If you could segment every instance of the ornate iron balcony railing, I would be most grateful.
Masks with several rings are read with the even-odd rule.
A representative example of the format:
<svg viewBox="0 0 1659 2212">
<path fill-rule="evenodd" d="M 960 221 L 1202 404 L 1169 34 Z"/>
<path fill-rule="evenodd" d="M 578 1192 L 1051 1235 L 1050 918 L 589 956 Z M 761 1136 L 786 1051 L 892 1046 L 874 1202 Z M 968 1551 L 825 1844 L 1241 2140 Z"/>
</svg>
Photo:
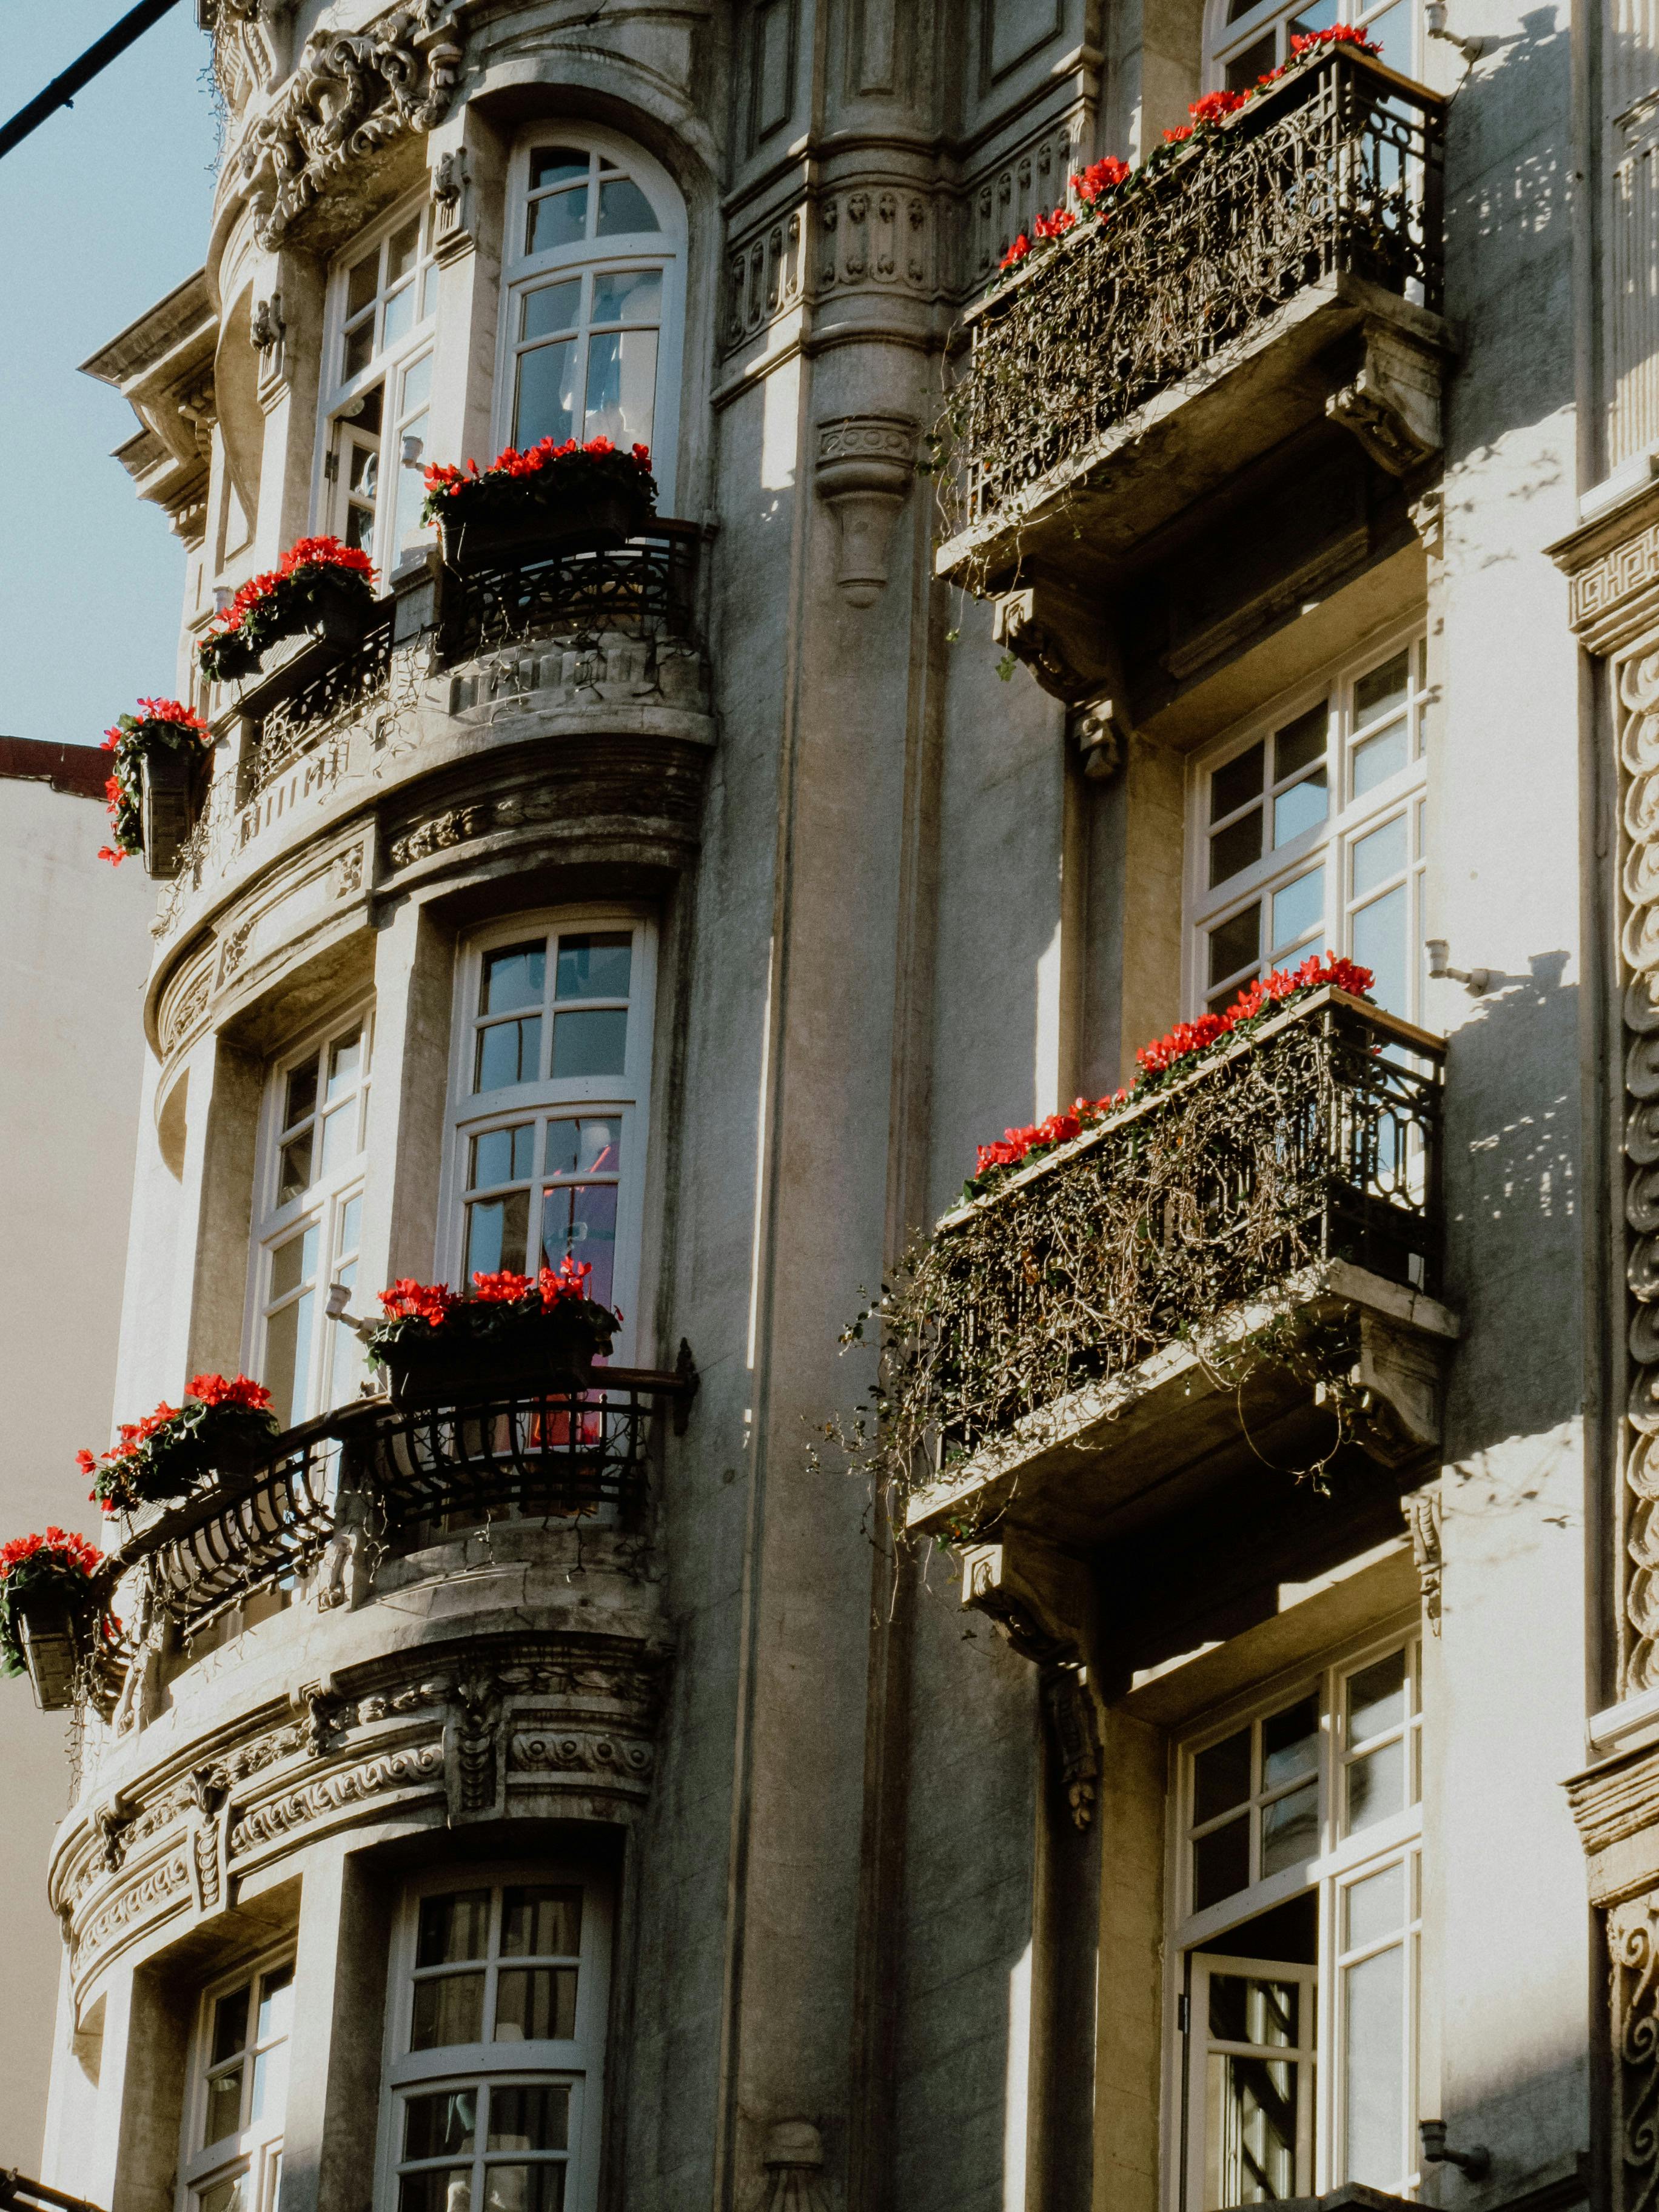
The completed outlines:
<svg viewBox="0 0 1659 2212">
<path fill-rule="evenodd" d="M 1018 515 L 1055 472 L 1087 464 L 1091 449 L 1150 400 L 1189 377 L 1308 288 L 1346 272 L 1437 313 L 1442 304 L 1443 103 L 1363 54 L 1339 46 L 1306 64 L 1143 181 L 1101 226 L 1089 222 L 970 314 L 971 352 L 947 399 L 939 428 L 945 472 L 940 491 L 948 538 Z"/>
<path fill-rule="evenodd" d="M 1068 1392 L 1126 1373 L 1166 1345 L 1190 1337 L 1316 1262 L 1342 1259 L 1389 1280 L 1432 1294 L 1438 1289 L 1442 1219 L 1439 1197 L 1442 1046 L 1426 1035 L 1335 990 L 1325 990 L 1165 1089 L 1121 1111 L 985 1197 L 945 1217 L 905 1291 L 883 1312 L 890 1334 L 886 1394 L 895 1416 L 918 1442 L 929 1435 L 946 1459 L 967 1454 Z"/>
<path fill-rule="evenodd" d="M 695 525 L 665 522 L 613 549 L 567 549 L 550 554 L 532 550 L 459 574 L 445 572 L 439 625 L 444 658 L 450 665 L 495 648 L 530 640 L 567 638 L 580 646 L 610 634 L 644 640 L 692 638 L 692 605 L 697 532 Z"/>
<path fill-rule="evenodd" d="M 356 647 L 329 663 L 270 707 L 259 719 L 257 736 L 244 762 L 244 797 L 251 799 L 331 732 L 362 712 L 369 701 L 386 696 L 390 683 L 392 615 L 389 605 L 376 614 Z"/>
</svg>

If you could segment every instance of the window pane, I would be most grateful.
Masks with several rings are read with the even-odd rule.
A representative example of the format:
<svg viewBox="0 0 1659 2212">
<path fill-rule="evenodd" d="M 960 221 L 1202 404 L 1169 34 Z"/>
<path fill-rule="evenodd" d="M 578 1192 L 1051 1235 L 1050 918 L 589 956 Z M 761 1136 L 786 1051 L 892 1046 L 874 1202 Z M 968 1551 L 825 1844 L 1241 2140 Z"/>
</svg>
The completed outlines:
<svg viewBox="0 0 1659 2212">
<path fill-rule="evenodd" d="M 541 1024 L 539 1017 L 490 1025 L 479 1031 L 474 1090 L 482 1092 L 535 1080 L 539 1066 Z"/>
<path fill-rule="evenodd" d="M 410 2098 L 405 2106 L 404 2157 L 410 2160 L 444 2156 L 474 2151 L 477 2147 L 477 2088 L 471 2087 Z"/>
<path fill-rule="evenodd" d="M 207 2105 L 200 2147 L 204 2148 L 240 2131 L 241 2122 L 241 2100 L 244 2069 L 240 2063 L 209 2079 Z"/>
<path fill-rule="evenodd" d="M 599 192 L 599 211 L 597 234 L 602 237 L 634 234 L 657 234 L 660 228 L 650 203 L 636 184 L 628 178 L 615 178 L 601 182 Z"/>
<path fill-rule="evenodd" d="M 348 1201 L 341 1212 L 338 1250 L 342 1255 L 354 1252 L 357 1249 L 360 1239 L 362 1198 L 360 1193 Z"/>
<path fill-rule="evenodd" d="M 267 2116 L 281 2117 L 285 2103 L 288 2078 L 289 2046 L 285 2041 L 277 2041 L 270 2049 L 259 2052 L 253 2060 L 252 2093 L 250 2101 L 250 2124 Z"/>
<path fill-rule="evenodd" d="M 1380 666 L 1359 679 L 1355 687 L 1355 726 L 1363 727 L 1381 715 L 1402 705 L 1407 695 L 1409 648 L 1403 648 Z"/>
<path fill-rule="evenodd" d="M 244 2172 L 212 2184 L 195 2194 L 195 2201 L 199 2212 L 248 2212 L 250 2200 L 248 2192 L 249 2176 Z"/>
<path fill-rule="evenodd" d="M 318 1062 L 314 1056 L 289 1073 L 287 1083 L 287 1101 L 283 1127 L 290 1127 L 313 1113 L 317 1102 Z"/>
<path fill-rule="evenodd" d="M 1262 793 L 1265 750 L 1261 740 L 1216 770 L 1212 776 L 1210 819 L 1212 824 Z"/>
<path fill-rule="evenodd" d="M 583 240 L 586 234 L 589 189 L 586 184 L 556 192 L 532 203 L 529 216 L 526 252 L 532 254 L 571 245 Z"/>
<path fill-rule="evenodd" d="M 1248 1726 L 1195 1755 L 1194 1762 L 1194 1822 L 1198 1826 L 1247 1801 L 1251 1792 L 1251 1734 Z"/>
<path fill-rule="evenodd" d="M 1291 2062 L 1266 2060 L 1212 2052 L 1208 2060 L 1209 2146 L 1206 2205 L 1229 2207 L 1281 2201 L 1296 2196 L 1295 2149 L 1299 2069 Z"/>
<path fill-rule="evenodd" d="M 556 1268 L 567 1255 L 592 1268 L 587 1294 L 607 1305 L 613 1302 L 617 1188 L 614 1183 L 561 1185 L 543 1194 L 542 1263 Z"/>
<path fill-rule="evenodd" d="M 1352 957 L 1356 962 L 1373 971 L 1373 995 L 1382 1007 L 1403 1016 L 1407 1010 L 1407 890 L 1403 884 L 1356 913 L 1352 921 Z"/>
<path fill-rule="evenodd" d="M 422 538 L 425 526 L 420 519 L 424 495 L 422 468 L 403 462 L 399 467 L 393 526 L 393 549 L 401 555 Z M 429 434 L 429 420 L 424 412 L 405 421 L 399 439 L 409 441 L 407 449 L 419 462 Z"/>
<path fill-rule="evenodd" d="M 577 408 L 575 342 L 563 341 L 532 349 L 520 357 L 514 434 L 518 446 L 526 448 L 547 436 L 562 444 L 573 437 Z"/>
<path fill-rule="evenodd" d="M 314 1294 L 309 1290 L 270 1317 L 267 1324 L 264 1379 L 270 1393 L 278 1419 L 290 1425 L 305 1418 Z"/>
<path fill-rule="evenodd" d="M 361 373 L 372 359 L 374 349 L 374 319 L 370 314 L 357 329 L 348 334 L 344 345 L 343 380 L 348 381 Z"/>
<path fill-rule="evenodd" d="M 278 1206 L 294 1201 L 308 1188 L 312 1178 L 311 1166 L 313 1132 L 308 1129 L 302 1136 L 289 1142 L 282 1151 L 276 1201 Z"/>
<path fill-rule="evenodd" d="M 1298 33 L 1310 33 L 1327 27 L 1341 19 L 1337 0 L 1314 0 L 1314 4 L 1303 9 L 1291 19 L 1291 29 Z"/>
<path fill-rule="evenodd" d="M 531 155 L 530 173 L 531 189 L 534 191 L 587 179 L 590 168 L 590 156 L 583 150 L 553 147 L 536 150 Z"/>
<path fill-rule="evenodd" d="M 1274 846 L 1281 847 L 1325 821 L 1328 812 L 1326 770 L 1322 767 L 1287 790 L 1279 794 L 1274 802 Z"/>
<path fill-rule="evenodd" d="M 556 978 L 556 998 L 559 1000 L 628 998 L 630 989 L 632 933 L 625 932 L 561 936 L 559 942 Z"/>
<path fill-rule="evenodd" d="M 1367 738 L 1355 748 L 1352 759 L 1352 789 L 1355 798 L 1364 796 L 1403 769 L 1407 762 L 1407 726 L 1403 719 L 1389 726 L 1372 738 Z"/>
<path fill-rule="evenodd" d="M 660 317 L 662 280 L 659 270 L 638 270 L 595 274 L 591 319 L 594 324 L 656 322 Z"/>
<path fill-rule="evenodd" d="M 432 2169 L 401 2177 L 399 2187 L 398 2212 L 472 2212 L 471 2169 L 465 2166 L 453 2169 Z"/>
<path fill-rule="evenodd" d="M 1345 1894 L 1344 1949 L 1361 1948 L 1402 1928 L 1406 1918 L 1406 1865 L 1402 1860 L 1351 1885 Z"/>
<path fill-rule="evenodd" d="M 312 1223 L 297 1235 L 277 1246 L 272 1255 L 270 1296 L 273 1300 L 285 1296 L 315 1276 L 319 1238 L 318 1224 Z"/>
<path fill-rule="evenodd" d="M 1322 927 L 1324 908 L 1324 870 L 1322 866 L 1298 878 L 1273 895 L 1272 904 L 1272 945 L 1274 954 L 1294 945 Z"/>
<path fill-rule="evenodd" d="M 498 1978 L 494 2038 L 496 2041 L 571 2039 L 574 2035 L 577 1970 L 574 1967 L 539 1967 L 526 1969 L 501 1969 Z"/>
<path fill-rule="evenodd" d="M 594 334 L 589 342 L 585 426 L 586 438 L 608 437 L 618 444 L 650 443 L 653 416 L 657 336 L 653 329 Z"/>
<path fill-rule="evenodd" d="M 1209 884 L 1212 889 L 1256 862 L 1261 857 L 1263 827 L 1262 810 L 1256 807 L 1214 835 L 1211 841 Z"/>
<path fill-rule="evenodd" d="M 482 2040 L 484 1978 L 482 1973 L 463 1973 L 439 1976 L 416 1983 L 410 2049 L 414 2051 L 473 2044 Z"/>
<path fill-rule="evenodd" d="M 255 2039 L 262 2045 L 286 2036 L 290 2033 L 294 1969 L 291 1962 L 270 1970 L 262 1978 Z"/>
<path fill-rule="evenodd" d="M 360 312 L 375 295 L 378 287 L 380 253 L 377 248 L 361 259 L 349 269 L 347 278 L 347 316 L 349 319 Z"/>
<path fill-rule="evenodd" d="M 432 382 L 434 356 L 428 352 L 404 372 L 400 411 L 406 416 L 414 410 L 423 408 L 429 398 Z"/>
<path fill-rule="evenodd" d="M 1318 1765 L 1319 1709 L 1317 1693 L 1312 1693 L 1262 1722 L 1263 1787 L 1270 1790 L 1298 1776 L 1314 1772 Z"/>
<path fill-rule="evenodd" d="M 418 215 L 393 234 L 387 245 L 386 286 L 392 285 L 412 270 L 418 257 L 421 221 Z"/>
<path fill-rule="evenodd" d="M 569 2088 L 562 2085 L 506 2085 L 495 2087 L 491 2095 L 488 2148 L 491 2150 L 561 2150 L 568 2147 Z"/>
<path fill-rule="evenodd" d="M 621 1074 L 624 1072 L 628 1016 L 625 1008 L 593 1010 L 557 1014 L 555 1023 L 551 1074 L 555 1079 Z"/>
<path fill-rule="evenodd" d="M 1275 732 L 1273 774 L 1278 783 L 1322 759 L 1327 749 L 1328 728 L 1328 702 L 1322 701 Z"/>
<path fill-rule="evenodd" d="M 1403 1649 L 1382 1657 L 1350 1676 L 1346 1685 L 1348 1744 L 1351 1747 L 1399 1726 L 1407 1717 L 1407 1655 Z"/>
<path fill-rule="evenodd" d="M 483 1133 L 471 1140 L 469 1183 L 471 1188 L 487 1187 L 527 1176 L 532 1171 L 534 1128 L 531 1122 Z"/>
<path fill-rule="evenodd" d="M 1352 895 L 1358 898 L 1406 867 L 1407 829 L 1403 813 L 1358 841 L 1353 844 L 1352 855 Z"/>
<path fill-rule="evenodd" d="M 344 1406 L 356 1396 L 365 1373 L 366 1354 L 356 1335 L 348 1328 L 337 1325 L 334 1331 L 329 1389 L 329 1403 L 335 1407 Z M 337 1268 L 334 1279 L 349 1292 L 355 1289 L 357 1267 L 355 1261 Z"/>
<path fill-rule="evenodd" d="M 504 1897 L 501 1954 L 507 1957 L 574 1956 L 580 1953 L 582 1893 L 579 1887 L 536 1886 L 507 1888 Z"/>
<path fill-rule="evenodd" d="M 538 288 L 526 293 L 523 299 L 520 336 L 526 339 L 534 339 L 574 329 L 580 319 L 580 279 L 574 279 Z"/>
<path fill-rule="evenodd" d="M 1406 1745 L 1400 1739 L 1352 1763 L 1347 1769 L 1347 1823 L 1350 1832 L 1358 1832 L 1401 1811 L 1405 1802 Z"/>
<path fill-rule="evenodd" d="M 1194 1870 L 1194 1910 L 1201 1910 L 1246 1887 L 1249 1881 L 1249 1817 L 1242 1817 L 1195 1841 L 1193 1846 Z"/>
<path fill-rule="evenodd" d="M 524 1268 L 528 1236 L 530 1195 L 528 1190 L 519 1190 L 494 1200 L 477 1201 L 467 1206 L 466 1249 L 464 1273 L 468 1282 L 475 1273 L 495 1273 L 505 1267 L 519 1273 Z"/>
<path fill-rule="evenodd" d="M 414 325 L 416 286 L 410 281 L 389 297 L 383 310 L 382 349 L 389 349 L 399 343 Z"/>
<path fill-rule="evenodd" d="M 545 984 L 545 945 L 541 942 L 517 945 L 486 954 L 483 963 L 480 1013 L 501 1013 L 542 1005 Z"/>
<path fill-rule="evenodd" d="M 483 2212 L 562 2212 L 564 2198 L 565 2162 L 558 2160 L 530 2165 L 492 2165 L 485 2170 Z"/>
<path fill-rule="evenodd" d="M 619 1117 L 556 1119 L 547 1125 L 545 1171 L 551 1176 L 567 1176 L 619 1173 L 621 1164 L 621 1125 Z"/>
<path fill-rule="evenodd" d="M 359 1102 L 354 1099 L 326 1115 L 324 1119 L 321 1171 L 325 1176 L 336 1170 L 354 1157 L 359 1149 L 357 1139 Z"/>
<path fill-rule="evenodd" d="M 1209 933 L 1209 982 L 1213 988 L 1240 969 L 1255 964 L 1258 959 L 1260 903 L 1252 903 Z"/>
<path fill-rule="evenodd" d="M 1311 1783 L 1264 1807 L 1262 1813 L 1261 1859 L 1261 1875 L 1264 1878 L 1316 1856 L 1319 1846 L 1319 1794 L 1317 1783 Z"/>
<path fill-rule="evenodd" d="M 1267 2048 L 1296 2048 L 1298 2043 L 1300 1985 L 1295 1982 L 1212 1972 L 1209 1978 L 1209 2033 L 1216 2040 L 1247 2043 Z"/>
<path fill-rule="evenodd" d="M 1275 63 L 1274 34 L 1270 31 L 1226 64 L 1227 87 L 1233 90 L 1248 90 L 1255 85 L 1260 76 L 1273 68 Z"/>
<path fill-rule="evenodd" d="M 426 1898 L 421 1905 L 416 1961 L 418 1968 L 482 1959 L 486 1955 L 490 1894 L 488 1888 Z"/>
<path fill-rule="evenodd" d="M 1394 1947 L 1348 1968 L 1344 1976 L 1346 2047 L 1343 2088 L 1346 2142 L 1346 2179 L 1392 2188 L 1402 2179 L 1404 2158 L 1404 1947 Z"/>
</svg>

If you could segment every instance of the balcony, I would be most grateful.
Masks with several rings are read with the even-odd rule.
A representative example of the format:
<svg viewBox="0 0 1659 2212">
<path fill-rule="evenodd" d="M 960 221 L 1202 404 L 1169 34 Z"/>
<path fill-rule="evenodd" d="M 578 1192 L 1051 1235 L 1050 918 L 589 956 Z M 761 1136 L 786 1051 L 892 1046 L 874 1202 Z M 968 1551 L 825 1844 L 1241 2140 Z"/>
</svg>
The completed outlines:
<svg viewBox="0 0 1659 2212">
<path fill-rule="evenodd" d="M 1438 1442 L 1442 1366 L 1458 1326 L 1439 1301 L 1442 1046 L 1425 1034 L 1328 988 L 944 1219 L 889 1323 L 903 1340 L 888 1357 L 887 1394 L 900 1452 L 914 1448 L 928 1472 L 907 1497 L 910 1532 L 949 1539 L 965 1553 L 969 1598 L 998 1616 L 1030 1656 L 1077 1658 L 1096 1642 L 1103 1591 L 1115 1587 L 1114 1626 L 1129 1634 L 1152 1552 L 1172 1542 L 1194 1556 L 1200 1533 L 1232 1553 L 1276 1518 L 1299 1544 L 1356 1510 L 1391 1513 L 1401 1487 Z"/>
<path fill-rule="evenodd" d="M 1289 442 L 1340 425 L 1387 478 L 1411 477 L 1439 452 L 1441 382 L 1455 347 L 1441 312 L 1443 102 L 1359 52 L 1332 48 L 1183 150 L 1102 224 L 1082 225 L 1013 282 L 969 313 L 968 355 L 943 416 L 945 540 L 936 556 L 939 573 L 984 595 L 1038 594 L 1004 613 L 1004 640 L 1063 696 L 1121 682 L 1114 645 L 1092 604 L 1103 591 L 1122 592 L 1167 554 L 1178 521 L 1279 448 L 1305 475 L 1314 457 Z"/>
</svg>

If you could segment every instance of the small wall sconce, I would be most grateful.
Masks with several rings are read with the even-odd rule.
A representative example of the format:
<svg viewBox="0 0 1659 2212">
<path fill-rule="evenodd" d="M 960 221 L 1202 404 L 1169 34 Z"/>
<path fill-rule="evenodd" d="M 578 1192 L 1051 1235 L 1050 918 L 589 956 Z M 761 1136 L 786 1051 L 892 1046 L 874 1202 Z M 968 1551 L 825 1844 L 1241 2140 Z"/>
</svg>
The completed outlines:
<svg viewBox="0 0 1659 2212">
<path fill-rule="evenodd" d="M 1425 940 L 1429 960 L 1428 974 L 1431 979 L 1455 981 L 1463 983 L 1471 996 L 1482 996 L 1492 988 L 1493 978 L 1492 971 L 1483 967 L 1462 971 L 1449 965 L 1449 941 L 1444 939 L 1432 939 Z"/>
<path fill-rule="evenodd" d="M 1497 40 L 1457 33 L 1448 29 L 1446 0 L 1426 0 L 1425 21 L 1429 36 L 1455 45 L 1463 55 L 1466 61 L 1471 64 L 1498 43 Z"/>
<path fill-rule="evenodd" d="M 1446 2124 L 1442 2119 L 1425 2119 L 1419 2122 L 1423 2158 L 1425 2164 L 1449 2164 L 1458 2167 L 1471 2182 L 1485 2179 L 1491 2168 L 1491 2154 L 1486 2147 L 1478 2145 L 1465 2152 L 1446 2147 Z"/>
<path fill-rule="evenodd" d="M 222 614 L 227 611 L 234 598 L 234 592 L 231 587 L 221 586 L 214 588 L 215 614 Z"/>
<path fill-rule="evenodd" d="M 419 435 L 405 433 L 402 440 L 401 462 L 404 468 L 415 469 L 422 466 L 423 441 Z"/>
</svg>

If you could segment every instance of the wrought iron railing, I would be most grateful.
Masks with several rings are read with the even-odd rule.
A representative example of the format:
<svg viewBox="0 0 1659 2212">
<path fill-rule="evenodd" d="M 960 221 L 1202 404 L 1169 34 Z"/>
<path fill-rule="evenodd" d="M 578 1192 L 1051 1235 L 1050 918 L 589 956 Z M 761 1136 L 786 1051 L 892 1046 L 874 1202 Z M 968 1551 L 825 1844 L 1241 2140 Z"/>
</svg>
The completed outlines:
<svg viewBox="0 0 1659 2212">
<path fill-rule="evenodd" d="M 1316 1262 L 1345 1260 L 1389 1280 L 1433 1293 L 1440 1282 L 1441 1046 L 1425 1034 L 1334 990 L 1326 990 L 1142 1102 L 1128 1104 L 1081 1138 L 943 1221 L 903 1299 L 883 1313 L 890 1332 L 902 1331 L 888 1394 L 911 1425 L 958 1456 L 1075 1389 L 1125 1374 L 1155 1352 L 1253 1304 Z"/>
<path fill-rule="evenodd" d="M 939 430 L 945 465 L 940 489 L 948 537 L 1015 517 L 1056 472 L 1087 464 L 1091 451 L 1146 402 L 1188 377 L 1307 288 L 1346 271 L 1436 313 L 1442 307 L 1443 102 L 1360 53 L 1337 46 L 1303 66 L 1139 184 L 1102 224 L 1086 223 L 971 316 L 971 353 L 947 400 Z"/>
<path fill-rule="evenodd" d="M 445 577 L 441 631 L 445 658 L 452 664 L 497 647 L 532 640 L 562 638 L 580 644 L 610 634 L 645 640 L 690 639 L 697 528 L 687 524 L 664 523 L 614 549 L 524 551 L 512 558 Z"/>
<path fill-rule="evenodd" d="M 377 613 L 358 644 L 271 705 L 258 719 L 258 734 L 243 763 L 245 797 L 252 798 L 331 732 L 357 715 L 369 702 L 387 693 L 390 680 L 392 619 L 390 605 Z"/>
</svg>

